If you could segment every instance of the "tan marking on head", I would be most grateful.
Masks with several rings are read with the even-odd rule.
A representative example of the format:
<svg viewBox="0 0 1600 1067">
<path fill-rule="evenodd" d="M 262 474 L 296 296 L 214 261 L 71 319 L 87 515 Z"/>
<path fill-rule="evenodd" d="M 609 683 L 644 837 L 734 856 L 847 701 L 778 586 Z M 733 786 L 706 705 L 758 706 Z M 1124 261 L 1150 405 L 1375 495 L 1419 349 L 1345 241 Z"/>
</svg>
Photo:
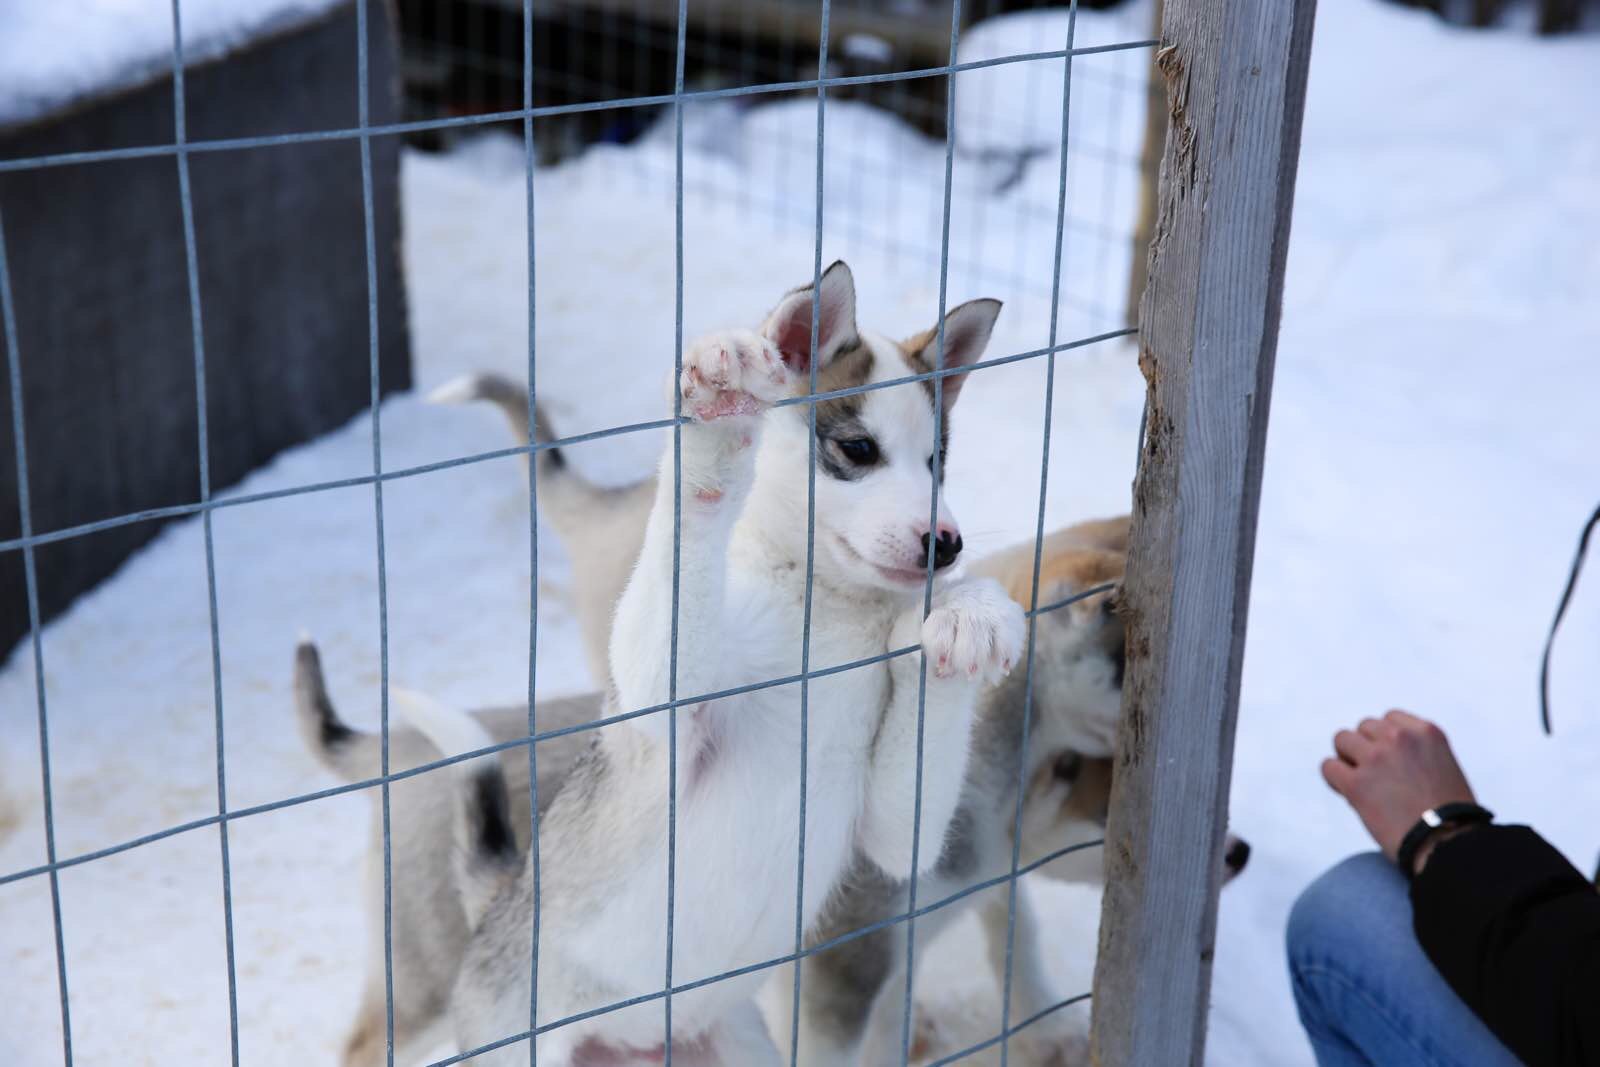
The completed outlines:
<svg viewBox="0 0 1600 1067">
<path fill-rule="evenodd" d="M 1113 770 L 1112 760 L 1106 759 L 1084 759 L 1063 810 L 1065 817 L 1104 824 L 1108 812 Z"/>
<path fill-rule="evenodd" d="M 841 351 L 823 367 L 819 368 L 817 376 L 817 393 L 822 394 L 866 385 L 871 379 L 874 357 L 871 347 L 863 341 Z M 816 425 L 819 438 L 838 436 L 832 430 L 854 423 L 860 416 L 864 394 L 858 393 L 816 402 Z M 801 378 L 800 395 L 809 395 L 809 378 Z M 800 417 L 805 418 L 803 410 Z"/>
<path fill-rule="evenodd" d="M 854 345 L 843 349 L 825 365 L 819 368 L 817 375 L 817 391 L 823 393 L 865 385 L 870 379 L 874 360 L 872 348 L 863 340 Z M 809 394 L 809 376 L 801 376 L 801 395 Z"/>
<path fill-rule="evenodd" d="M 1116 585 L 1123 577 L 1124 559 L 1120 554 L 1085 548 L 1071 547 L 1045 554 L 1041 560 L 1038 586 L 1041 604 L 1046 604 L 1100 585 Z M 1026 610 L 1033 609 L 1033 572 L 1031 554 L 1026 558 L 1018 558 L 993 577 L 1000 581 L 1010 597 Z M 1074 603 L 1070 608 L 1075 611 L 1099 610 L 1099 602 L 1111 593 L 1102 593 Z"/>
<path fill-rule="evenodd" d="M 1124 515 L 1111 518 L 1081 521 L 1062 531 L 1064 537 L 1086 546 L 1126 554 L 1128 547 L 1132 516 Z"/>
<path fill-rule="evenodd" d="M 1125 568 L 1125 551 L 1128 519 L 1123 517 L 1081 523 L 1061 529 L 1047 535 L 1041 548 L 1039 586 L 1042 602 L 1046 604 L 1070 594 L 1061 590 L 1081 591 L 1099 585 L 1121 583 Z M 1034 543 L 1028 540 L 979 560 L 972 568 L 972 573 L 997 579 L 1014 600 L 1026 609 L 1032 609 Z M 1073 604 L 1072 610 L 1086 612 L 1099 610 L 1100 603 L 1108 594 L 1101 594 Z"/>
<path fill-rule="evenodd" d="M 913 375 L 930 373 L 937 369 L 923 354 L 931 344 L 936 343 L 938 331 L 936 326 L 919 332 L 897 343 L 896 347 Z M 935 397 L 934 379 L 923 379 L 920 383 L 928 394 L 931 403 Z"/>
</svg>

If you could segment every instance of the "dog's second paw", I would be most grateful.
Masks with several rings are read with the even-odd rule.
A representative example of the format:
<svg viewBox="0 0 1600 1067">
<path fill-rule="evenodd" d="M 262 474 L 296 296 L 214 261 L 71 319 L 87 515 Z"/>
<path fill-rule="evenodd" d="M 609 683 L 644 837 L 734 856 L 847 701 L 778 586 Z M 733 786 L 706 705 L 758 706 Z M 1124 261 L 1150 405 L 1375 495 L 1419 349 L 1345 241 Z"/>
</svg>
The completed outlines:
<svg viewBox="0 0 1600 1067">
<path fill-rule="evenodd" d="M 1087 1034 L 1078 1033 L 1053 1042 L 1023 1038 L 1020 1034 L 1012 1038 L 1018 1055 L 1011 1056 L 1012 1062 L 1019 1062 L 1029 1067 L 1085 1067 L 1090 1063 L 1089 1040 Z"/>
<path fill-rule="evenodd" d="M 726 330 L 704 336 L 693 343 L 685 351 L 678 383 L 685 413 L 700 422 L 759 414 L 789 391 L 789 372 L 776 345 L 752 330 Z"/>
<path fill-rule="evenodd" d="M 1002 679 L 1020 658 L 1025 637 L 1025 624 L 1023 611 L 994 580 L 982 579 L 957 585 L 943 593 L 922 626 L 922 648 L 934 675 L 940 679 L 966 678 L 992 684 Z"/>
<path fill-rule="evenodd" d="M 1087 1022 L 1068 1014 L 1072 1009 L 1056 1012 L 1015 1033 L 1010 1039 L 1012 1048 L 1011 1061 L 1030 1067 L 1086 1067 L 1091 1061 Z"/>
</svg>

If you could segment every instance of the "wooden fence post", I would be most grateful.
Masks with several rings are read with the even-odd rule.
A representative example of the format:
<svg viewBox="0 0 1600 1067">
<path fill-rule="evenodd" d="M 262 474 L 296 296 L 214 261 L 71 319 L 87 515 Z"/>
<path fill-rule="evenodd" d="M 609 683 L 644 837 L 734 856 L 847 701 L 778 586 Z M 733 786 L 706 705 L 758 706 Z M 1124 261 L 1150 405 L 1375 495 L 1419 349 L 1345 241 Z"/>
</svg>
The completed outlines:
<svg viewBox="0 0 1600 1067">
<path fill-rule="evenodd" d="M 1145 118 L 1139 162 L 1138 206 L 1132 242 L 1133 250 L 1125 307 L 1126 325 L 1136 328 L 1139 320 L 1140 302 L 1146 287 L 1149 247 L 1156 221 L 1159 168 L 1167 123 L 1167 109 L 1160 71 L 1152 61 L 1148 68 L 1144 96 Z M 1156 0 L 1152 12 L 1152 32 L 1160 36 L 1163 22 L 1163 0 Z"/>
<path fill-rule="evenodd" d="M 1122 602 L 1127 624 L 1128 664 L 1106 846 L 1107 883 L 1094 988 L 1093 1062 L 1102 1067 L 1177 1067 L 1202 1063 L 1222 852 L 1261 472 L 1315 0 L 1166 0 L 1157 63 L 1166 81 L 1168 106 L 1158 211 L 1141 311 L 1140 367 L 1148 382 L 1146 435 L 1135 485 L 1130 560 Z"/>
</svg>

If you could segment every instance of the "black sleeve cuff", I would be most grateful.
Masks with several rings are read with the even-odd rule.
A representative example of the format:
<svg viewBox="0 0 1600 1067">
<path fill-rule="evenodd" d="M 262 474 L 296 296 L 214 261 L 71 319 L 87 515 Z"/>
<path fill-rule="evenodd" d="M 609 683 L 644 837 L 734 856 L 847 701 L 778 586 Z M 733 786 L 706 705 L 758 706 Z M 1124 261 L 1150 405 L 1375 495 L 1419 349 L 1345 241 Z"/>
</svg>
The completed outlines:
<svg viewBox="0 0 1600 1067">
<path fill-rule="evenodd" d="M 1421 945 L 1449 985 L 1528 1064 L 1592 1062 L 1567 1058 L 1574 1046 L 1589 1046 L 1589 1038 L 1577 1036 L 1589 1026 L 1573 1014 L 1575 1003 L 1589 1003 L 1600 935 L 1600 893 L 1556 850 L 1526 826 L 1482 826 L 1440 841 L 1411 887 L 1414 929 Z"/>
<path fill-rule="evenodd" d="M 1440 841 L 1411 885 L 1415 932 L 1424 949 L 1452 985 L 1474 974 L 1481 961 L 1478 933 L 1492 928 L 1510 908 L 1525 908 L 1531 900 L 1579 890 L 1595 892 L 1574 866 L 1528 826 L 1482 826 Z"/>
</svg>

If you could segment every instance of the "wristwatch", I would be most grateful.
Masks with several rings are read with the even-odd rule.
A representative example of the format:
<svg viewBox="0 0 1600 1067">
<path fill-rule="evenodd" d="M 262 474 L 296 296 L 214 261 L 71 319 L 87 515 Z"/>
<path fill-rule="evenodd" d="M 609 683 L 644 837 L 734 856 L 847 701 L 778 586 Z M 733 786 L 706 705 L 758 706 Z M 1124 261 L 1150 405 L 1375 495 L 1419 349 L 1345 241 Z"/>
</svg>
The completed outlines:
<svg viewBox="0 0 1600 1067">
<path fill-rule="evenodd" d="M 1467 802 L 1454 802 L 1427 809 L 1403 838 L 1397 850 L 1396 864 L 1409 880 L 1415 876 L 1414 864 L 1418 850 L 1433 832 L 1448 825 L 1470 825 L 1491 823 L 1494 817 L 1492 812 L 1475 803 Z"/>
</svg>

